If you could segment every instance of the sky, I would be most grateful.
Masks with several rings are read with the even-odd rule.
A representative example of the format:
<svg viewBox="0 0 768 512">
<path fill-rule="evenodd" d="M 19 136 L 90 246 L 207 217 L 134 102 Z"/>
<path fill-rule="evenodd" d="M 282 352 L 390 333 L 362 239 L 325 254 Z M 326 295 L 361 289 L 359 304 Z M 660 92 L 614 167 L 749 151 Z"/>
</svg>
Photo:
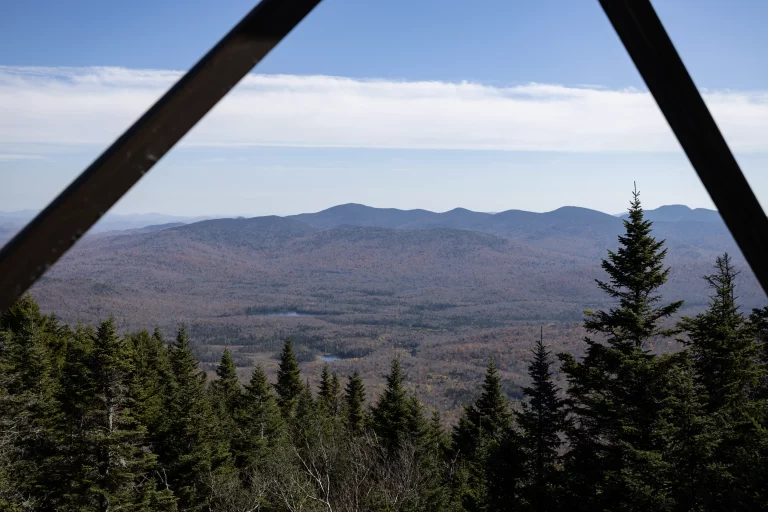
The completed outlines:
<svg viewBox="0 0 768 512">
<path fill-rule="evenodd" d="M 381 207 L 501 211 L 514 208 L 541 212 L 572 204 L 616 214 L 625 209 L 635 180 L 647 207 L 669 204 L 713 206 L 596 0 L 418 0 L 358 1 L 325 0 L 279 45 L 112 210 L 117 213 L 161 213 L 181 215 L 280 215 L 314 211 L 350 201 Z M 42 208 L 156 100 L 255 4 L 244 0 L 135 0 L 131 2 L 5 0 L 0 25 L 0 212 Z M 766 62 L 768 1 L 656 0 L 653 4 L 760 200 L 768 206 L 768 67 Z"/>
</svg>

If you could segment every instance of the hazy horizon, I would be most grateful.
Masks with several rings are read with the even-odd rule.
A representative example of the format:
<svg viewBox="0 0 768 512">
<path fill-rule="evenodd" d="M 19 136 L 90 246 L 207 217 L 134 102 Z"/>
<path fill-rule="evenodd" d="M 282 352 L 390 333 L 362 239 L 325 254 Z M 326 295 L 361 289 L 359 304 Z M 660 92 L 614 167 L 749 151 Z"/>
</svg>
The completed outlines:
<svg viewBox="0 0 768 512">
<path fill-rule="evenodd" d="M 461 206 L 457 206 L 446 210 L 434 210 L 419 207 L 409 208 L 397 208 L 385 206 L 374 206 L 367 204 L 353 202 L 349 203 L 335 204 L 318 210 L 308 211 L 297 211 L 293 213 L 281 214 L 270 213 L 257 215 L 233 212 L 201 213 L 189 215 L 156 211 L 138 212 L 107 212 L 106 215 L 117 216 L 142 216 L 149 217 L 153 216 L 183 219 L 192 219 L 206 217 L 213 217 L 224 218 L 246 216 L 244 217 L 278 216 L 283 217 L 304 214 L 316 213 L 336 207 L 355 205 L 378 209 L 392 209 L 404 211 L 415 210 L 423 210 L 440 214 L 459 209 L 463 209 L 478 213 L 485 213 L 493 215 L 512 210 L 527 211 L 535 213 L 548 213 L 562 208 L 571 207 L 584 208 L 615 216 L 623 214 L 623 211 L 610 212 L 584 206 L 565 204 L 551 210 L 532 210 L 512 207 L 496 211 L 475 210 Z M 30 209 L 6 211 L 0 209 L 0 216 L 17 216 L 21 217 L 35 215 L 43 209 Z M 651 207 L 643 206 L 647 210 L 654 210 L 661 207 L 682 206 L 692 210 L 703 209 L 713 211 L 718 211 L 714 208 L 696 207 L 678 203 L 672 203 Z"/>
<path fill-rule="evenodd" d="M 112 213 L 133 214 L 153 212 L 181 216 L 297 214 L 352 202 L 381 207 L 446 211 L 460 205 L 474 211 L 502 211 L 509 208 L 543 212 L 570 204 L 612 214 L 625 210 L 635 180 L 648 209 L 673 203 L 712 209 L 712 203 L 597 2 L 492 2 L 470 13 L 461 1 L 364 3 L 341 1 L 321 4 L 114 207 Z M 46 0 L 44 9 L 19 3 L 0 22 L 0 207 L 6 211 L 43 208 L 182 75 L 214 42 L 253 6 L 246 0 L 158 8 L 147 4 L 154 14 L 149 20 L 136 5 L 100 5 L 108 31 L 94 33 L 88 2 L 62 6 Z M 768 12 L 768 4 L 739 9 L 720 3 L 658 2 L 658 12 L 758 198 L 768 205 L 768 85 L 762 49 L 768 37 L 760 22 Z M 398 39 L 392 40 L 390 26 L 400 26 Z"/>
</svg>

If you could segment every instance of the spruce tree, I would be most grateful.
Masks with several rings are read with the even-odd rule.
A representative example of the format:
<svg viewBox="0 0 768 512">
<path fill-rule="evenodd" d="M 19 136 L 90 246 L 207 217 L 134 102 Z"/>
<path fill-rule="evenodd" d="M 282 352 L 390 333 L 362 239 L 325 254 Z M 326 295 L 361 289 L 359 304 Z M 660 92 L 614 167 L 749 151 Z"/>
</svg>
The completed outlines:
<svg viewBox="0 0 768 512">
<path fill-rule="evenodd" d="M 90 491 L 92 479 L 91 471 L 94 466 L 89 448 L 91 431 L 89 418 L 96 389 L 93 372 L 95 367 L 92 363 L 96 334 L 92 327 L 79 324 L 75 328 L 72 336 L 67 342 L 57 395 L 60 413 L 57 419 L 56 431 L 60 440 L 53 466 L 57 469 L 51 481 L 56 483 L 49 495 L 50 501 L 60 508 L 66 510 L 86 509 L 92 505 Z"/>
<path fill-rule="evenodd" d="M 747 322 L 736 303 L 735 284 L 736 272 L 727 253 L 716 259 L 715 273 L 704 277 L 712 291 L 708 310 L 692 318 L 686 318 L 680 323 L 688 335 L 687 343 L 695 370 L 696 380 L 701 388 L 705 414 L 719 422 L 720 443 L 714 455 L 715 459 L 725 464 L 718 480 L 719 486 L 720 507 L 738 504 L 750 510 L 768 506 L 768 498 L 763 491 L 768 472 L 764 469 L 768 455 L 768 434 L 765 422 L 765 402 L 756 397 L 763 371 L 759 361 L 759 348 L 754 341 L 754 327 Z M 715 482 L 710 482 L 710 487 L 715 487 Z"/>
<path fill-rule="evenodd" d="M 338 417 L 340 410 L 340 404 L 341 386 L 340 381 L 336 372 L 331 375 L 328 403 L 329 414 L 333 417 Z"/>
<path fill-rule="evenodd" d="M 664 322 L 682 306 L 682 300 L 663 305 L 658 290 L 667 280 L 669 269 L 664 267 L 664 242 L 655 240 L 651 235 L 652 222 L 645 220 L 638 193 L 635 189 L 627 218 L 624 222 L 625 234 L 619 237 L 620 246 L 617 251 L 608 251 L 608 258 L 601 263 L 609 281 L 597 281 L 598 287 L 618 303 L 608 311 L 586 311 L 585 327 L 590 336 L 586 337 L 586 354 L 580 362 L 565 354 L 560 356 L 569 385 L 569 409 L 574 421 L 568 435 L 570 446 L 567 460 L 570 474 L 569 487 L 572 494 L 570 501 L 585 509 L 615 509 L 630 506 L 651 509 L 661 509 L 669 506 L 671 496 L 662 476 L 667 469 L 661 455 L 665 444 L 654 428 L 660 417 L 665 388 L 664 365 L 660 365 L 658 357 L 649 351 L 650 340 L 672 336 L 675 331 L 667 328 Z"/>
<path fill-rule="evenodd" d="M 758 348 L 754 341 L 754 332 L 736 305 L 735 280 L 738 274 L 733 267 L 730 256 L 726 253 L 716 259 L 716 273 L 704 277 L 713 293 L 708 310 L 692 318 L 684 318 L 680 324 L 688 335 L 688 340 L 684 340 L 690 349 L 697 376 L 707 396 L 708 409 L 710 413 L 725 411 L 734 412 L 744 406 L 750 397 L 750 393 L 758 383 L 761 372 L 758 362 L 759 356 Z"/>
<path fill-rule="evenodd" d="M 251 474 L 253 470 L 263 468 L 271 459 L 276 447 L 284 437 L 284 423 L 278 406 L 265 373 L 261 365 L 257 365 L 253 371 L 250 381 L 245 387 L 237 411 L 236 418 L 237 434 L 233 442 L 233 449 L 236 465 L 246 476 Z"/>
<path fill-rule="evenodd" d="M 768 306 L 760 309 L 755 308 L 750 315 L 749 320 L 749 324 L 754 334 L 757 354 L 761 372 L 757 388 L 755 391 L 755 397 L 764 400 L 768 400 Z"/>
<path fill-rule="evenodd" d="M 664 476 L 670 488 L 674 490 L 674 510 L 686 511 L 711 510 L 724 510 L 730 508 L 724 501 L 723 481 L 728 475 L 728 468 L 717 455 L 718 449 L 722 442 L 722 432 L 719 420 L 706 412 L 706 394 L 699 382 L 689 349 L 676 354 L 663 357 L 665 364 L 669 365 L 668 391 L 662 404 L 661 420 L 657 426 L 658 432 L 669 442 L 662 457 L 669 463 L 669 471 Z"/>
<path fill-rule="evenodd" d="M 224 349 L 220 362 L 216 369 L 217 379 L 211 383 L 214 399 L 223 406 L 223 409 L 228 416 L 231 417 L 240 399 L 241 389 L 234 362 L 228 349 Z"/>
<path fill-rule="evenodd" d="M 130 379 L 134 370 L 130 344 L 117 334 L 113 317 L 101 323 L 97 332 L 92 355 L 92 376 L 94 393 L 90 411 L 86 413 L 85 419 L 89 426 L 89 439 L 85 447 L 92 456 L 93 471 L 89 493 L 93 494 L 95 509 L 104 512 L 121 509 L 144 508 L 159 499 L 154 487 L 153 472 L 156 457 L 148 451 L 145 440 L 146 429 L 133 418 L 131 407 L 134 401 L 130 395 Z M 168 493 L 163 493 L 163 501 L 170 505 Z"/>
<path fill-rule="evenodd" d="M 169 354 L 172 377 L 166 403 L 168 418 L 168 431 L 162 447 L 158 447 L 161 464 L 171 489 L 177 497 L 180 510 L 199 510 L 205 506 L 208 480 L 213 472 L 225 469 L 229 454 L 207 392 L 205 373 L 200 370 L 188 338 L 185 327 L 181 325 Z"/>
<path fill-rule="evenodd" d="M 317 410 L 318 403 L 316 403 L 312 394 L 311 388 L 308 379 L 307 382 L 303 385 L 296 402 L 294 421 L 294 427 L 299 430 L 309 428 L 311 423 L 315 421 L 315 414 Z"/>
<path fill-rule="evenodd" d="M 454 430 L 453 441 L 455 449 L 465 458 L 474 459 L 479 448 L 492 439 L 498 439 L 511 425 L 512 416 L 508 406 L 508 401 L 501 388 L 501 380 L 493 357 L 488 364 L 482 386 L 482 391 L 475 403 L 465 406 L 458 425 Z"/>
<path fill-rule="evenodd" d="M 323 368 L 320 381 L 318 397 L 319 402 L 323 408 L 323 412 L 327 413 L 330 417 L 335 418 L 338 413 L 338 409 L 340 386 L 337 376 L 329 372 L 327 363 Z"/>
<path fill-rule="evenodd" d="M 372 421 L 373 429 L 388 449 L 392 451 L 400 447 L 405 440 L 411 440 L 418 432 L 414 432 L 415 420 L 415 414 L 414 405 L 404 385 L 405 376 L 402 370 L 399 357 L 395 357 L 392 362 L 390 372 L 386 377 L 386 388 L 372 410 Z"/>
<path fill-rule="evenodd" d="M 536 343 L 533 353 L 533 359 L 527 368 L 532 385 L 523 388 L 523 393 L 527 400 L 523 402 L 521 411 L 516 415 L 517 423 L 520 427 L 522 447 L 526 462 L 526 487 L 522 492 L 533 510 L 542 511 L 554 509 L 556 505 L 557 483 L 557 475 L 559 463 L 559 453 L 562 442 L 559 435 L 564 431 L 566 418 L 563 401 L 559 395 L 559 390 L 553 381 L 551 354 L 544 345 L 542 336 Z"/>
<path fill-rule="evenodd" d="M 365 396 L 365 390 L 363 382 L 359 373 L 356 369 L 353 374 L 348 377 L 348 381 L 345 388 L 345 395 L 344 399 L 345 405 L 345 427 L 354 435 L 358 435 L 362 433 L 364 429 L 366 421 L 366 417 L 364 408 Z"/>
<path fill-rule="evenodd" d="M 299 397 L 304 388 L 301 378 L 298 363 L 294 355 L 291 338 L 286 338 L 283 350 L 281 354 L 275 387 L 277 394 L 277 402 L 281 409 L 284 418 L 290 418 L 294 416 Z"/>
<path fill-rule="evenodd" d="M 159 330 L 155 329 L 151 336 L 145 329 L 129 336 L 128 341 L 131 345 L 133 369 L 131 378 L 130 391 L 133 402 L 132 412 L 134 417 L 141 425 L 145 426 L 147 431 L 146 437 L 155 452 L 155 446 L 166 431 L 167 427 L 165 405 L 166 395 L 172 375 L 168 355 L 168 351 Z"/>
<path fill-rule="evenodd" d="M 37 303 L 27 294 L 0 316 L 0 429 L 2 433 L 2 447 L 0 454 L 0 506 L 10 508 L 26 503 L 25 507 L 42 505 L 39 498 L 55 491 L 57 486 L 54 461 L 57 452 L 59 437 L 56 426 L 58 422 L 60 407 L 57 397 L 58 386 L 54 374 L 54 369 L 43 326 L 44 322 Z"/>
<path fill-rule="evenodd" d="M 512 415 L 501 387 L 501 380 L 493 358 L 491 358 L 487 367 L 480 396 L 473 404 L 465 405 L 458 423 L 453 432 L 453 449 L 461 461 L 461 481 L 460 499 L 466 509 L 470 511 L 484 510 L 495 497 L 494 490 L 489 488 L 489 482 L 499 482 L 497 492 L 501 492 L 513 467 L 517 467 L 519 459 L 513 451 L 517 444 L 505 442 L 514 436 L 512 429 Z"/>
<path fill-rule="evenodd" d="M 237 374 L 234 362 L 228 349 L 225 349 L 223 353 L 219 364 L 216 369 L 217 379 L 211 383 L 211 397 L 213 401 L 214 409 L 217 413 L 219 418 L 219 422 L 222 429 L 222 435 L 230 442 L 235 434 L 235 415 L 236 409 L 239 403 L 242 390 Z"/>
</svg>

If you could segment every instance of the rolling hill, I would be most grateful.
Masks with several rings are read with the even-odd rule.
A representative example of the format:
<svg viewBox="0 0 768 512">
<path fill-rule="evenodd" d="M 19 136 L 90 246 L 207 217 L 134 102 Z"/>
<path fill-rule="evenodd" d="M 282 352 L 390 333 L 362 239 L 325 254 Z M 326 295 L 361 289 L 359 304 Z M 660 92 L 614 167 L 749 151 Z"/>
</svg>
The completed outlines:
<svg viewBox="0 0 768 512">
<path fill-rule="evenodd" d="M 599 259 L 616 246 L 622 219 L 584 208 L 566 207 L 542 214 L 515 210 L 491 214 L 458 209 L 443 213 L 370 208 L 360 205 L 344 205 L 317 213 L 287 217 L 225 218 L 178 225 L 163 225 L 86 237 L 39 281 L 32 293 L 44 308 L 68 320 L 95 321 L 114 313 L 122 330 L 158 326 L 169 335 L 180 321 L 188 323 L 202 360 L 213 363 L 227 344 L 242 366 L 255 360 L 272 361 L 282 337 L 291 334 L 307 366 L 321 353 L 341 357 L 332 364 L 343 373 L 357 366 L 373 375 L 386 364 L 395 348 L 415 358 L 407 364 L 418 375 L 442 375 L 435 396 L 422 399 L 447 410 L 461 401 L 465 383 L 479 375 L 489 354 L 496 354 L 512 382 L 522 382 L 527 347 L 537 325 L 551 325 L 548 335 L 558 350 L 579 351 L 583 309 L 611 306 L 593 282 L 602 275 Z M 707 290 L 701 276 L 710 271 L 715 256 L 728 249 L 743 272 L 739 290 L 740 302 L 748 308 L 764 305 L 765 298 L 720 220 L 697 221 L 676 207 L 662 210 L 653 230 L 668 242 L 671 274 L 663 293 L 671 300 L 686 299 L 686 315 L 706 306 Z"/>
</svg>

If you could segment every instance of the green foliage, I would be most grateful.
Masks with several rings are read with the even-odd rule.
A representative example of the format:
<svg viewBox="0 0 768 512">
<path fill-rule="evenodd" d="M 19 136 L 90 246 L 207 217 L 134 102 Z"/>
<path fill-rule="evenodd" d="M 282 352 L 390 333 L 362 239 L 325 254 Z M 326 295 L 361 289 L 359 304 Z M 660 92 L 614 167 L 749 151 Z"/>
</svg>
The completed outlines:
<svg viewBox="0 0 768 512">
<path fill-rule="evenodd" d="M 759 340 L 761 335 L 760 312 L 756 311 L 748 323 L 736 305 L 735 280 L 738 274 L 734 269 L 728 253 L 716 259 L 715 273 L 704 277 L 712 291 L 709 309 L 693 318 L 684 318 L 680 324 L 688 336 L 686 343 L 694 371 L 694 378 L 698 391 L 697 396 L 702 408 L 700 415 L 713 423 L 713 436 L 717 442 L 712 446 L 707 445 L 709 457 L 703 461 L 709 465 L 717 464 L 718 472 L 706 481 L 708 493 L 713 494 L 711 506 L 723 507 L 732 502 L 750 503 L 750 508 L 761 508 L 768 505 L 764 486 L 768 473 L 764 468 L 768 459 L 768 433 L 766 429 L 766 401 L 762 399 L 765 369 L 761 360 L 761 348 Z"/>
<path fill-rule="evenodd" d="M 626 233 L 619 237 L 620 248 L 601 263 L 610 278 L 609 282 L 597 281 L 599 288 L 619 303 L 608 311 L 586 312 L 585 327 L 589 334 L 601 339 L 586 338 L 586 355 L 580 363 L 568 355 L 561 355 L 562 369 L 568 380 L 568 405 L 573 421 L 567 432 L 570 448 L 566 459 L 570 500 L 587 509 L 615 509 L 625 507 L 660 509 L 670 506 L 671 494 L 662 477 L 669 466 L 662 456 L 665 442 L 656 427 L 661 417 L 666 385 L 666 367 L 646 346 L 652 339 L 671 336 L 674 332 L 662 323 L 681 307 L 682 301 L 662 305 L 658 290 L 666 281 L 669 270 L 662 265 L 667 250 L 651 236 L 651 222 L 644 219 L 639 194 L 634 191 L 628 219 L 624 221 Z"/>
<path fill-rule="evenodd" d="M 453 431 L 453 449 L 462 462 L 460 499 L 468 510 L 484 510 L 493 498 L 489 494 L 489 478 L 502 482 L 507 469 L 499 460 L 506 460 L 508 454 L 499 450 L 500 444 L 511 434 L 512 424 L 512 417 L 507 400 L 502 391 L 500 377 L 493 358 L 491 358 L 487 367 L 481 394 L 474 404 L 468 404 L 464 408 L 458 424 Z"/>
<path fill-rule="evenodd" d="M 420 404 L 416 398 L 408 393 L 404 385 L 405 377 L 401 366 L 399 357 L 395 357 L 392 362 L 390 372 L 386 377 L 386 388 L 371 411 L 373 429 L 388 449 L 393 452 L 403 445 L 405 441 L 416 442 L 423 432 L 423 417 Z"/>
<path fill-rule="evenodd" d="M 277 402 L 281 409 L 284 418 L 292 418 L 295 414 L 299 397 L 304 389 L 297 360 L 294 356 L 292 342 L 290 338 L 285 340 L 281 355 L 275 388 L 277 393 Z"/>
<path fill-rule="evenodd" d="M 158 450 L 162 467 L 169 486 L 178 499 L 180 510 L 197 510 L 203 508 L 209 488 L 209 476 L 219 470 L 224 470 L 229 454 L 205 385 L 205 375 L 199 369 L 183 324 L 178 331 L 175 342 L 171 347 L 169 356 L 172 376 L 167 394 L 166 409 L 168 417 L 168 427 L 163 444 Z"/>
<path fill-rule="evenodd" d="M 366 416 L 364 407 L 365 399 L 365 390 L 363 382 L 359 373 L 356 369 L 353 374 L 349 376 L 345 389 L 344 403 L 345 407 L 345 425 L 352 435 L 358 435 L 362 433 L 366 423 Z"/>
<path fill-rule="evenodd" d="M 318 400 L 324 411 L 329 417 L 334 418 L 338 417 L 340 410 L 340 400 L 341 386 L 338 377 L 336 373 L 331 374 L 328 369 L 328 365 L 324 365 L 321 375 L 321 379 L 319 387 Z"/>
<path fill-rule="evenodd" d="M 253 371 L 250 381 L 245 387 L 236 411 L 235 419 L 237 432 L 232 444 L 236 467 L 247 476 L 254 470 L 262 469 L 276 448 L 284 438 L 284 423 L 278 406 L 263 368 L 259 364 Z"/>
<path fill-rule="evenodd" d="M 467 459 L 472 460 L 478 457 L 478 452 L 482 452 L 484 448 L 490 441 L 500 439 L 504 432 L 511 427 L 512 417 L 509 407 L 508 401 L 504 395 L 501 386 L 501 380 L 493 358 L 491 358 L 487 367 L 481 394 L 475 403 L 465 406 L 458 425 L 453 431 L 453 441 L 455 450 Z"/>
<path fill-rule="evenodd" d="M 565 431 L 566 417 L 563 400 L 560 395 L 560 391 L 553 382 L 552 362 L 551 355 L 540 338 L 536 343 L 528 372 L 532 382 L 531 386 L 522 389 L 527 400 L 522 404 L 522 410 L 516 416 L 522 438 L 520 443 L 525 461 L 525 486 L 523 494 L 531 509 L 539 511 L 556 509 L 559 479 L 560 453 L 562 443 L 560 435 Z"/>
<path fill-rule="evenodd" d="M 466 407 L 449 436 L 437 409 L 427 420 L 420 400 L 408 389 L 400 358 L 393 359 L 384 389 L 367 415 L 363 379 L 357 371 L 348 377 L 343 395 L 338 377 L 323 367 L 317 397 L 302 379 L 290 339 L 285 341 L 274 388 L 259 364 L 242 389 L 230 351 L 223 351 L 215 380 L 208 386 L 183 325 L 169 347 L 157 330 L 119 335 L 111 318 L 94 327 L 61 325 L 54 316 L 43 316 L 34 300 L 27 295 L 0 316 L 0 511 L 114 511 L 369 510 L 373 511 L 622 510 L 768 510 L 768 308 L 754 310 L 748 319 L 738 310 L 735 287 L 736 270 L 727 254 L 717 259 L 714 274 L 705 277 L 713 293 L 707 310 L 672 327 L 679 301 L 664 306 L 658 288 L 667 280 L 663 244 L 653 238 L 636 193 L 619 247 L 602 264 L 610 279 L 597 285 L 617 302 L 609 311 L 587 312 L 584 357 L 560 356 L 568 387 L 564 391 L 555 386 L 556 369 L 542 338 L 535 346 L 521 405 L 513 414 L 494 360 L 490 359 L 478 398 Z M 681 331 L 683 351 L 659 357 L 650 350 L 651 344 Z"/>
<path fill-rule="evenodd" d="M 228 417 L 232 416 L 240 398 L 241 388 L 238 378 L 234 362 L 228 349 L 225 349 L 220 362 L 216 370 L 217 379 L 211 383 L 213 397 L 216 402 L 222 406 L 225 413 Z"/>
</svg>

